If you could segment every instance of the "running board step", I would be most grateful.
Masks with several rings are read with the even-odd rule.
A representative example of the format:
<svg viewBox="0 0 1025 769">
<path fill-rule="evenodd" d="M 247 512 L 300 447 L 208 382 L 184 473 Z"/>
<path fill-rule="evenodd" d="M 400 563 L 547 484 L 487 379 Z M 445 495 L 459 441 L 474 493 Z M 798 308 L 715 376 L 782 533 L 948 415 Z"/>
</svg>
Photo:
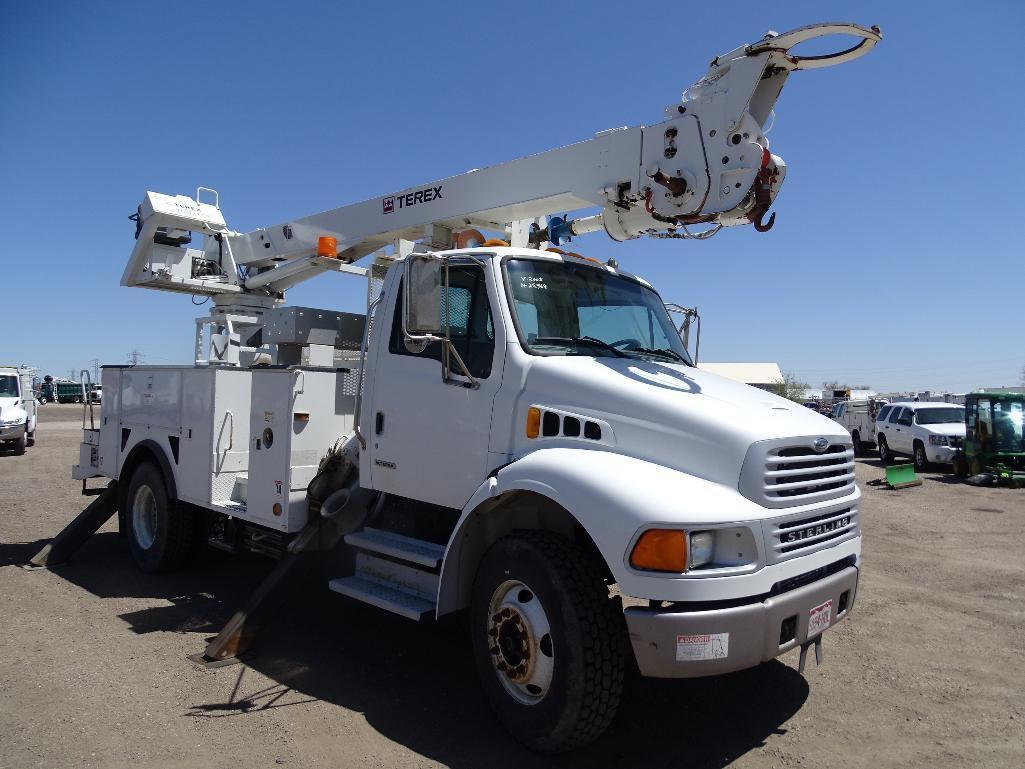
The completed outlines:
<svg viewBox="0 0 1025 769">
<path fill-rule="evenodd" d="M 365 528 L 359 531 L 346 535 L 344 539 L 347 544 L 358 549 L 392 557 L 406 562 L 418 564 L 433 569 L 439 566 L 445 555 L 445 546 L 374 528 Z"/>
<path fill-rule="evenodd" d="M 396 588 L 359 576 L 331 579 L 329 586 L 331 590 L 363 602 L 405 617 L 418 621 L 434 613 L 435 607 L 434 603 Z"/>
</svg>

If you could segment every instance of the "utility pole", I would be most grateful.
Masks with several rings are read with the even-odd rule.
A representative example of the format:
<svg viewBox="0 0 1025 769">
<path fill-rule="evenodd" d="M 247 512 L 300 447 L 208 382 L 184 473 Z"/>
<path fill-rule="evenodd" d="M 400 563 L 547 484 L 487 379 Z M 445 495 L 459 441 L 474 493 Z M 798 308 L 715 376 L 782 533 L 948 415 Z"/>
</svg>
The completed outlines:
<svg viewBox="0 0 1025 769">
<path fill-rule="evenodd" d="M 100 372 L 99 374 L 100 359 L 94 357 L 91 361 L 93 369 L 93 382 L 95 383 L 99 382 Z"/>
<path fill-rule="evenodd" d="M 136 349 L 133 348 L 131 352 L 129 352 L 128 356 L 128 360 L 131 365 L 137 365 L 145 356 Z"/>
</svg>

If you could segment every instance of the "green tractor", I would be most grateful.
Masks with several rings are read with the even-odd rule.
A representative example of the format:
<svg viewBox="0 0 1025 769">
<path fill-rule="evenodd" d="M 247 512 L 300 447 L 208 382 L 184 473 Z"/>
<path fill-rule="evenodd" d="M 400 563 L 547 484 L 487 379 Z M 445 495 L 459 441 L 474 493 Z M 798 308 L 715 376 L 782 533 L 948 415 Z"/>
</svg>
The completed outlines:
<svg viewBox="0 0 1025 769">
<path fill-rule="evenodd" d="M 997 392 L 977 392 L 966 395 L 965 408 L 966 432 L 962 447 L 953 460 L 954 472 L 958 477 L 976 476 L 982 474 L 991 474 L 996 480 L 1016 486 L 1025 484 L 1025 432 L 1022 427 L 1025 420 L 1025 393 Z"/>
</svg>

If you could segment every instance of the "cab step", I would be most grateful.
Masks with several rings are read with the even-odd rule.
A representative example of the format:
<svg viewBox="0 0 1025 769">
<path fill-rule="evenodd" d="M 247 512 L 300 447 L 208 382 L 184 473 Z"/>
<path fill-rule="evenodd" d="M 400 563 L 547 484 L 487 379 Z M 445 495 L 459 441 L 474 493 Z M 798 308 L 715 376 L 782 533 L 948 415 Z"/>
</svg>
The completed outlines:
<svg viewBox="0 0 1025 769">
<path fill-rule="evenodd" d="M 330 589 L 346 596 L 419 622 L 430 615 L 435 611 L 435 603 L 386 584 L 359 576 L 354 576 L 332 579 L 329 584 Z"/>
<path fill-rule="evenodd" d="M 445 546 L 374 528 L 365 528 L 345 536 L 345 543 L 360 550 L 388 556 L 405 562 L 417 564 L 432 569 L 438 569 L 445 555 Z"/>
</svg>

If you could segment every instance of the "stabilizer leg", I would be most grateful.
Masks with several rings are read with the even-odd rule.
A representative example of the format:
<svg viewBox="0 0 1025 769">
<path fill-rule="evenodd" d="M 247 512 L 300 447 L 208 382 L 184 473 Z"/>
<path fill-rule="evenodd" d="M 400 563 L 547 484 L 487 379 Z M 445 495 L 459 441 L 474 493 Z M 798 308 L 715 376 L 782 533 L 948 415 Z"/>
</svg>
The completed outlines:
<svg viewBox="0 0 1025 769">
<path fill-rule="evenodd" d="M 74 519 L 30 560 L 31 565 L 39 567 L 50 567 L 64 563 L 94 533 L 117 512 L 117 493 L 118 485 L 116 481 L 110 481 L 106 488 Z"/>
</svg>

